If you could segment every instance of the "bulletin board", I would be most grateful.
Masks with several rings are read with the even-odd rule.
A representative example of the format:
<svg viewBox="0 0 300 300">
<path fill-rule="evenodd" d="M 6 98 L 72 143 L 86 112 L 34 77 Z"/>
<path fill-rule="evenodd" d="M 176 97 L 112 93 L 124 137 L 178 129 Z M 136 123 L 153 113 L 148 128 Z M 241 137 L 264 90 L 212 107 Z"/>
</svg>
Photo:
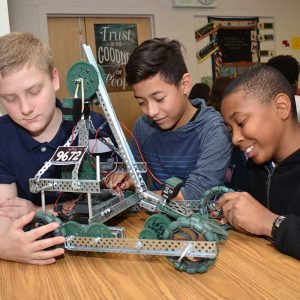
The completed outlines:
<svg viewBox="0 0 300 300">
<path fill-rule="evenodd" d="M 246 69 L 257 64 L 258 62 L 259 44 L 257 38 L 257 29 L 259 20 L 257 17 L 249 18 L 224 18 L 208 17 L 208 22 L 212 22 L 216 24 L 218 30 L 215 38 L 219 48 L 215 55 L 211 56 L 213 78 L 224 76 L 228 76 L 235 77 Z"/>
<path fill-rule="evenodd" d="M 245 28 L 238 28 L 230 29 L 222 27 L 218 31 L 218 44 L 222 53 L 222 59 L 223 63 L 233 63 L 248 62 L 252 62 L 251 39 L 251 29 Z"/>
<path fill-rule="evenodd" d="M 195 31 L 195 42 L 199 44 L 208 39 L 204 47 L 200 48 L 197 53 L 198 63 L 202 62 L 210 56 L 212 64 L 212 79 L 224 76 L 236 77 L 247 69 L 267 60 L 274 55 L 274 26 L 273 22 L 265 22 L 265 20 L 261 20 L 257 17 L 207 17 L 208 23 Z M 273 42 L 273 47 L 264 49 L 264 45 L 271 41 Z"/>
</svg>

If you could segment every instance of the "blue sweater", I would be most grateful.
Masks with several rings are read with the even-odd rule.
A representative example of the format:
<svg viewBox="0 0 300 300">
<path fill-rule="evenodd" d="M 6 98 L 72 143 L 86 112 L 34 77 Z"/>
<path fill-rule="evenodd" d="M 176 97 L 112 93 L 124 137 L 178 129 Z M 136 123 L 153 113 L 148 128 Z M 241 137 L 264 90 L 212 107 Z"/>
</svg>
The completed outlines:
<svg viewBox="0 0 300 300">
<path fill-rule="evenodd" d="M 170 177 L 175 176 L 183 180 L 184 184 L 181 191 L 185 199 L 192 200 L 200 199 L 203 193 L 214 186 L 223 184 L 226 171 L 230 161 L 232 147 L 228 131 L 224 124 L 223 119 L 219 113 L 214 108 L 206 106 L 204 101 L 199 99 L 194 99 L 191 103 L 200 110 L 196 118 L 185 125 L 173 131 L 163 131 L 153 122 L 148 117 L 143 116 L 138 119 L 134 127 L 134 135 L 137 139 L 143 155 L 150 169 L 161 182 L 165 182 Z M 130 145 L 134 155 L 137 161 L 142 161 L 134 141 L 131 140 Z M 154 180 L 150 188 L 152 190 L 161 190 L 163 187 Z"/>
</svg>

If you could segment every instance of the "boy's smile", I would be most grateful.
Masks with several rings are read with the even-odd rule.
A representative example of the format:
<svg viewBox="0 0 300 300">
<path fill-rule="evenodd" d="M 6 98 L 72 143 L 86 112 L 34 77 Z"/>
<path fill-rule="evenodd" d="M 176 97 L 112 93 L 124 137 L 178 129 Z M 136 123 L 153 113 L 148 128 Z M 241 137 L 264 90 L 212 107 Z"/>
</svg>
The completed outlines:
<svg viewBox="0 0 300 300">
<path fill-rule="evenodd" d="M 170 129 L 174 130 L 188 123 L 196 111 L 198 109 L 194 108 L 189 100 L 188 101 L 187 95 L 189 87 L 184 80 L 188 81 L 190 77 L 190 74 L 185 74 L 182 81 L 178 87 L 177 87 L 166 82 L 158 75 L 142 81 L 136 84 L 132 85 L 134 95 L 138 102 L 142 112 L 150 118 L 161 128 L 166 130 Z"/>
<path fill-rule="evenodd" d="M 53 138 L 54 131 L 59 127 L 59 115 L 61 115 L 55 107 L 55 103 L 56 99 L 55 94 L 59 87 L 59 80 L 57 70 L 54 70 L 52 79 L 45 71 L 40 70 L 33 66 L 26 66 L 16 71 L 13 71 L 6 75 L 4 78 L 0 77 L 0 101 L 3 106 L 12 120 L 27 130 L 31 135 L 37 139 L 40 137 L 49 141 L 49 139 Z"/>
</svg>

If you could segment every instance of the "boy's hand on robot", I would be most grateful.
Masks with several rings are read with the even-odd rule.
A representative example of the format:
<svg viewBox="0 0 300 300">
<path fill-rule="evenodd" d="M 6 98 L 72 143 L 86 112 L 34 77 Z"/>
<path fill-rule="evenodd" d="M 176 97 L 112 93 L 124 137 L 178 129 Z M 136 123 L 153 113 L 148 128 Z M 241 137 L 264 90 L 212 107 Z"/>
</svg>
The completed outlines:
<svg viewBox="0 0 300 300">
<path fill-rule="evenodd" d="M 59 236 L 42 239 L 45 235 L 52 232 L 58 228 L 59 224 L 54 222 L 34 229 L 26 232 L 23 231 L 24 226 L 31 222 L 35 215 L 34 211 L 14 221 L 6 233 L 2 237 L 4 244 L 4 248 L 1 254 L 1 258 L 25 263 L 41 265 L 51 264 L 55 262 L 55 258 L 64 254 L 64 248 L 59 248 L 48 250 L 44 250 L 54 246 L 63 244 L 65 240 L 64 236 Z"/>
<path fill-rule="evenodd" d="M 105 178 L 103 182 L 109 189 L 117 193 L 120 193 L 125 190 L 130 188 L 132 185 L 132 181 L 128 173 L 124 172 L 115 172 Z"/>
<path fill-rule="evenodd" d="M 276 218 L 276 214 L 273 213 L 261 204 L 248 193 L 246 192 L 228 192 L 223 195 L 218 201 L 217 206 L 218 209 L 222 209 L 224 216 L 221 222 L 227 222 L 240 231 L 258 235 L 264 235 L 269 236 L 271 232 L 272 224 L 275 218 Z"/>
<path fill-rule="evenodd" d="M 9 218 L 13 219 L 17 219 L 33 211 L 36 212 L 39 210 L 39 207 L 34 205 L 31 201 L 17 197 L 12 197 L 14 198 L 9 198 L 4 202 L 0 205 L 0 216 Z"/>
</svg>

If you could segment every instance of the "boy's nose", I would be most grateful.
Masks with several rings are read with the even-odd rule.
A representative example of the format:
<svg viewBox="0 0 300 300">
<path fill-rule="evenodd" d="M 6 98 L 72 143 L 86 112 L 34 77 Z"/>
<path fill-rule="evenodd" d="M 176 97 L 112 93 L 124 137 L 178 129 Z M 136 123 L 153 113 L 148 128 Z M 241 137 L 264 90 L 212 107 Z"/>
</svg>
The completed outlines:
<svg viewBox="0 0 300 300">
<path fill-rule="evenodd" d="M 232 142 L 233 144 L 238 146 L 242 141 L 243 139 L 243 137 L 240 131 L 238 130 L 233 130 L 232 135 Z"/>
<path fill-rule="evenodd" d="M 27 115 L 31 113 L 33 110 L 33 105 L 29 102 L 31 101 L 27 101 L 26 99 L 22 100 L 21 99 L 20 108 L 21 112 L 23 115 Z"/>
<path fill-rule="evenodd" d="M 148 111 L 147 113 L 150 118 L 151 118 L 155 117 L 158 113 L 159 111 L 158 106 L 154 103 L 148 103 Z"/>
</svg>

